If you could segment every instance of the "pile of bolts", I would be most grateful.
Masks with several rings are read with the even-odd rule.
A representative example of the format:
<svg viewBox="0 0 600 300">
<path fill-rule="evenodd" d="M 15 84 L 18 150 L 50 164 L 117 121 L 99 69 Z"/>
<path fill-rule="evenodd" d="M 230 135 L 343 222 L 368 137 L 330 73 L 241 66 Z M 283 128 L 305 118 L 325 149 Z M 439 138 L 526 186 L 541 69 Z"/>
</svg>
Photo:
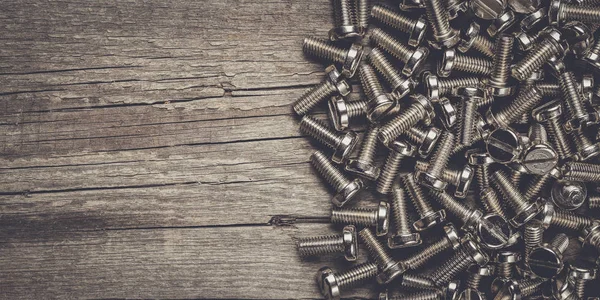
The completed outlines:
<svg viewBox="0 0 600 300">
<path fill-rule="evenodd" d="M 312 166 L 334 190 L 330 222 L 345 226 L 339 235 L 296 238 L 300 256 L 341 254 L 349 262 L 357 261 L 360 241 L 373 261 L 358 263 L 343 270 L 321 267 L 315 280 L 326 299 L 338 299 L 352 288 L 373 280 L 384 287 L 379 299 L 599 299 L 597 272 L 600 264 L 600 221 L 597 217 L 600 209 L 600 148 L 598 131 L 600 120 L 600 89 L 594 86 L 594 74 L 600 72 L 600 41 L 593 41 L 600 21 L 600 0 L 406 0 L 376 4 L 363 0 L 333 0 L 335 25 L 327 38 L 307 37 L 303 43 L 304 54 L 327 64 L 325 80 L 302 95 L 293 105 L 294 112 L 301 117 L 300 130 L 324 147 L 310 155 Z M 372 208 L 347 207 L 365 190 L 385 200 Z M 329 122 L 307 115 L 328 102 Z M 362 87 L 361 99 L 350 100 L 354 80 Z M 401 297 L 388 295 L 387 287 L 401 291 Z M 566 249 L 575 248 L 574 259 L 564 256 Z M 360 144 L 357 129 L 365 129 Z"/>
</svg>

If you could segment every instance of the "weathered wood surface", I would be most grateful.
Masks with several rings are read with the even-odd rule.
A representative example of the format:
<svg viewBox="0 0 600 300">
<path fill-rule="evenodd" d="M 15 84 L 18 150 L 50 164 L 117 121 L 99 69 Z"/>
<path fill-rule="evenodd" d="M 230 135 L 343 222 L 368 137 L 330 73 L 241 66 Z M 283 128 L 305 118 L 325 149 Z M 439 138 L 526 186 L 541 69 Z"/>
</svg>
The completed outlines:
<svg viewBox="0 0 600 300">
<path fill-rule="evenodd" d="M 331 259 L 301 261 L 293 250 L 293 236 L 330 233 L 333 229 L 327 224 L 309 224 L 315 218 L 326 218 L 330 207 L 328 191 L 307 162 L 314 146 L 300 135 L 289 105 L 308 87 L 322 80 L 323 66 L 304 57 L 301 50 L 302 38 L 311 35 L 324 36 L 331 25 L 331 8 L 328 0 L 316 1 L 200 1 L 182 0 L 166 1 L 48 1 L 6 1 L 0 10 L 0 135 L 0 297 L 6 299 L 79 298 L 245 298 L 252 299 L 319 298 L 314 282 L 314 272 Z M 283 215 L 297 216 L 308 223 L 286 228 L 269 225 L 271 218 Z M 374 297 L 367 289 L 359 289 L 349 296 Z"/>
</svg>

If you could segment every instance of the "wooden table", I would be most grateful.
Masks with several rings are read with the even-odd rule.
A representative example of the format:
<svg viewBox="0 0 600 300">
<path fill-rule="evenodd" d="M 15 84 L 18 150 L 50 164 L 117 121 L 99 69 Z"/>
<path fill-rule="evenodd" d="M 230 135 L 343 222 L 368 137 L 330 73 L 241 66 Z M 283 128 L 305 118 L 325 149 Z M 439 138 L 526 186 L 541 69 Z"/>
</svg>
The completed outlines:
<svg viewBox="0 0 600 300">
<path fill-rule="evenodd" d="M 257 299 L 320 298 L 313 275 L 323 265 L 344 269 L 348 265 L 336 258 L 301 260 L 294 249 L 294 237 L 333 233 L 335 229 L 324 221 L 330 211 L 329 192 L 307 161 L 315 146 L 299 134 L 297 121 L 289 105 L 308 88 L 322 80 L 324 66 L 306 59 L 301 50 L 304 36 L 325 36 L 332 23 L 330 2 L 292 0 L 270 1 L 177 0 L 167 1 L 74 0 L 54 1 L 3 1 L 0 11 L 0 105 L 1 109 L 0 224 L 0 299 L 81 298 L 234 298 Z M 375 297 L 368 287 L 356 290 L 348 296 Z"/>
</svg>

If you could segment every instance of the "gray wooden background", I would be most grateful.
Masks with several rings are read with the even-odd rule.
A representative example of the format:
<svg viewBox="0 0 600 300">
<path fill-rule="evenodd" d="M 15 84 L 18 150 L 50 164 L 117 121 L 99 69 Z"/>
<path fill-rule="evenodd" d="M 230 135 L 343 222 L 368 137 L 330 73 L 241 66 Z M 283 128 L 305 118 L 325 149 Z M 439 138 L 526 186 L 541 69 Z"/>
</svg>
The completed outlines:
<svg viewBox="0 0 600 300">
<path fill-rule="evenodd" d="M 0 299 L 78 298 L 242 298 L 253 299 L 320 298 L 313 279 L 317 269 L 326 264 L 341 268 L 346 264 L 335 258 L 300 260 L 295 253 L 293 237 L 335 232 L 323 219 L 330 211 L 329 192 L 309 165 L 308 158 L 314 146 L 299 133 L 290 105 L 306 88 L 321 81 L 324 67 L 306 59 L 301 50 L 303 36 L 325 36 L 332 22 L 330 1 L 277 0 L 227 1 L 219 0 L 65 1 L 25 0 L 2 2 L 0 12 Z M 368 287 L 347 295 L 359 297 L 375 297 Z"/>
</svg>

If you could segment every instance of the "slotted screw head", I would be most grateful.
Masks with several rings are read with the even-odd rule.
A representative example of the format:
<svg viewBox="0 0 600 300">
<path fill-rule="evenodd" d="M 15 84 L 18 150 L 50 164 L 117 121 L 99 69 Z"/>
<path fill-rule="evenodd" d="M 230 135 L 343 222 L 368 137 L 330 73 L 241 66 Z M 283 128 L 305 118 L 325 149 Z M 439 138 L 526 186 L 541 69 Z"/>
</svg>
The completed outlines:
<svg viewBox="0 0 600 300">
<path fill-rule="evenodd" d="M 582 182 L 559 180 L 561 181 L 555 181 L 551 190 L 551 197 L 553 202 L 559 207 L 566 210 L 575 210 L 582 206 L 587 198 L 587 190 L 586 186 Z"/>
<path fill-rule="evenodd" d="M 354 261 L 357 259 L 358 251 L 358 239 L 357 234 L 356 227 L 352 225 L 348 225 L 343 228 L 342 234 L 344 247 L 344 251 L 346 260 L 350 261 Z"/>
<path fill-rule="evenodd" d="M 532 13 L 537 9 L 539 8 L 541 4 L 541 0 L 508 0 L 508 5 L 514 12 L 522 14 L 527 14 Z"/>
<path fill-rule="evenodd" d="M 524 152 L 522 160 L 522 164 L 529 173 L 535 174 L 542 175 L 546 174 L 556 167 L 558 160 L 558 155 L 554 149 L 546 143 L 540 143 L 538 144 L 534 144 L 524 150 Z"/>
<path fill-rule="evenodd" d="M 471 8 L 474 14 L 478 17 L 482 19 L 489 20 L 493 20 L 498 18 L 505 10 L 507 4 L 506 1 L 502 0 L 484 1 L 486 0 L 473 0 L 469 3 L 471 3 Z"/>
<path fill-rule="evenodd" d="M 523 147 L 521 138 L 517 132 L 509 128 L 499 128 L 492 132 L 487 139 L 486 144 L 487 151 L 491 158 L 496 162 L 506 164 L 514 161 L 520 156 Z"/>
<path fill-rule="evenodd" d="M 592 225 L 585 228 L 581 231 L 577 239 L 585 245 L 590 244 L 591 240 L 596 236 L 600 236 L 600 221 L 595 221 Z M 598 261 L 600 264 L 600 257 Z"/>
<path fill-rule="evenodd" d="M 340 288 L 336 277 L 334 271 L 328 267 L 324 267 L 318 270 L 317 277 L 317 282 L 322 294 L 326 299 L 335 300 L 340 299 L 341 294 L 340 293 Z"/>
<path fill-rule="evenodd" d="M 564 266 L 563 260 L 562 249 L 559 249 L 552 244 L 544 243 L 544 244 L 535 248 L 529 253 L 528 262 L 530 270 L 536 275 L 543 278 L 551 278 L 555 276 L 561 272 Z M 558 235 L 564 235 L 563 233 Z M 567 244 L 568 246 L 568 239 Z"/>
<path fill-rule="evenodd" d="M 539 24 L 544 20 L 546 20 L 547 14 L 547 9 L 544 7 L 542 7 L 537 10 L 532 12 L 524 17 L 523 18 L 520 23 L 520 25 L 522 32 L 523 33 L 527 32 L 535 27 Z M 518 1 L 530 1 L 532 0 L 515 0 Z M 537 1 L 538 0 L 534 0 L 532 1 Z"/>
<path fill-rule="evenodd" d="M 440 117 L 439 119 L 444 127 L 449 130 L 453 125 L 457 123 L 458 119 L 458 113 L 455 107 L 448 98 L 441 98 L 435 103 L 434 103 L 437 113 Z"/>
<path fill-rule="evenodd" d="M 487 214 L 481 218 L 476 227 L 477 233 L 477 238 L 480 244 L 486 248 L 494 250 L 504 248 L 508 243 L 510 238 L 513 234 L 512 228 L 509 224 L 506 219 L 496 214 Z"/>
<path fill-rule="evenodd" d="M 446 49 L 443 53 L 442 59 L 439 64 L 438 67 L 438 75 L 442 77 L 449 77 L 453 68 L 455 59 L 457 54 L 455 49 Z"/>
<path fill-rule="evenodd" d="M 348 114 L 348 109 L 346 101 L 343 97 L 335 96 L 330 98 L 328 102 L 328 106 L 331 118 L 335 129 L 339 131 L 343 130 L 348 128 L 350 122 L 350 118 Z"/>
</svg>

